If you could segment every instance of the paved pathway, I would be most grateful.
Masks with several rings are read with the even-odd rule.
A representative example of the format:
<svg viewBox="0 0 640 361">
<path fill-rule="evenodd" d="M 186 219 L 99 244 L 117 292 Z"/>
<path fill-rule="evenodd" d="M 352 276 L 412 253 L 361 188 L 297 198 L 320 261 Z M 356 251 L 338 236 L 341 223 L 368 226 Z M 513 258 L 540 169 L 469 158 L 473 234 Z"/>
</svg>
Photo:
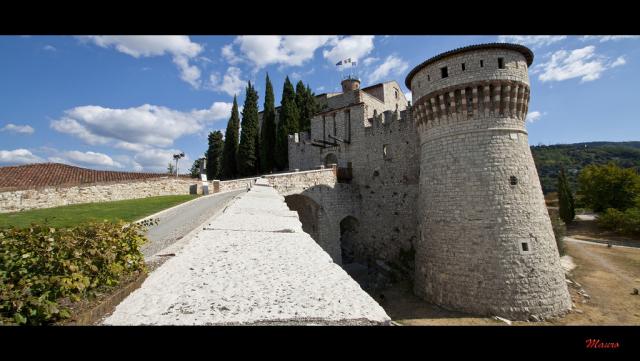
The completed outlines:
<svg viewBox="0 0 640 361">
<path fill-rule="evenodd" d="M 382 308 L 338 265 L 332 262 L 330 257 L 302 228 L 296 212 L 290 211 L 281 196 L 262 179 L 251 190 L 233 202 L 220 216 L 215 218 L 154 272 L 150 274 L 141 287 L 128 296 L 103 323 L 109 325 L 206 325 L 263 324 L 323 324 L 354 325 L 389 324 L 390 319 Z"/>
<path fill-rule="evenodd" d="M 158 224 L 149 228 L 147 235 L 149 242 L 142 247 L 142 251 L 146 259 L 150 258 L 155 254 L 182 238 L 197 227 L 201 225 L 218 212 L 222 211 L 227 204 L 236 196 L 246 192 L 246 188 L 241 190 L 226 192 L 198 198 L 162 213 L 158 216 L 159 220 Z"/>
</svg>

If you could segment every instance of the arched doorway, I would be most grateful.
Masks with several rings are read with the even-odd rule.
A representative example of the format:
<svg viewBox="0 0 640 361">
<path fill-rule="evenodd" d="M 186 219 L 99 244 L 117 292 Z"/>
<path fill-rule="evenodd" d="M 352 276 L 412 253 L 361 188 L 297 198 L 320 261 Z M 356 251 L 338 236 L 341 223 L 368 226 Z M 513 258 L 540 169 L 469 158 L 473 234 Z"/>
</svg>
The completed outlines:
<svg viewBox="0 0 640 361">
<path fill-rule="evenodd" d="M 354 216 L 348 216 L 341 220 L 340 225 L 340 245 L 342 257 L 342 264 L 344 265 L 352 263 L 356 261 L 355 249 L 355 241 L 357 238 L 359 230 L 359 222 Z"/>
<path fill-rule="evenodd" d="M 325 156 L 324 163 L 325 167 L 327 167 L 332 164 L 338 164 L 338 159 L 335 153 L 330 153 Z"/>
</svg>

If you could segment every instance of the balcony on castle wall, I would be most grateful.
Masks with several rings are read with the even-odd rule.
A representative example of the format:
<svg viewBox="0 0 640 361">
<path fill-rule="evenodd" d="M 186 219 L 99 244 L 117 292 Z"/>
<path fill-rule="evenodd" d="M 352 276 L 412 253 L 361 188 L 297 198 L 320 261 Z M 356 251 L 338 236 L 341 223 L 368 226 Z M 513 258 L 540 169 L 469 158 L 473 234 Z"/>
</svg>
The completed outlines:
<svg viewBox="0 0 640 361">
<path fill-rule="evenodd" d="M 337 167 L 337 179 L 339 183 L 350 183 L 353 177 L 352 171 L 352 167 Z"/>
</svg>

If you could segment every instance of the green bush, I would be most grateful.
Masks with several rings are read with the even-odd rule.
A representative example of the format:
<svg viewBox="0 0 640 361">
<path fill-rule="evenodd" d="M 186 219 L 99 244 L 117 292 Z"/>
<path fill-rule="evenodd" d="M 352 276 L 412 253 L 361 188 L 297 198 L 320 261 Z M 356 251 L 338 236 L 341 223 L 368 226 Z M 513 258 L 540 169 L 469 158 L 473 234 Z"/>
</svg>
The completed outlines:
<svg viewBox="0 0 640 361">
<path fill-rule="evenodd" d="M 613 208 L 609 208 L 597 218 L 597 222 L 600 227 L 623 234 L 630 235 L 640 235 L 640 208 L 630 208 L 624 211 L 621 211 Z"/>
<path fill-rule="evenodd" d="M 605 165 L 590 165 L 584 168 L 580 173 L 578 178 L 580 186 L 580 192 L 582 196 L 581 205 L 591 208 L 597 213 L 609 208 L 624 210 L 635 206 L 634 202 L 636 197 L 640 196 L 640 176 L 637 171 L 631 168 L 622 168 L 612 163 Z"/>
<path fill-rule="evenodd" d="M 95 295 L 96 290 L 116 286 L 122 277 L 137 271 L 145 271 L 144 257 L 140 251 L 140 247 L 146 240 L 144 233 L 148 225 L 154 221 L 138 224 L 129 224 L 122 221 L 106 222 L 94 222 L 66 229 L 55 229 L 46 224 L 42 225 L 33 224 L 31 227 L 0 230 L 0 324 L 23 324 L 34 325 L 49 324 L 70 316 L 69 310 L 59 304 L 66 299 L 73 302 Z"/>
</svg>

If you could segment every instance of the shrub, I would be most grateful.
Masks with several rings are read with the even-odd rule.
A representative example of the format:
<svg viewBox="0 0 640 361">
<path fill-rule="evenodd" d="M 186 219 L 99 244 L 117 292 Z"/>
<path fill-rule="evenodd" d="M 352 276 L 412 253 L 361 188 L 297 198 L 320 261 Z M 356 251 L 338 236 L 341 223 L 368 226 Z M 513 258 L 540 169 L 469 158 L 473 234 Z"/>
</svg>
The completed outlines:
<svg viewBox="0 0 640 361">
<path fill-rule="evenodd" d="M 23 229 L 15 228 L 0 230 L 0 323 L 9 323 L 34 325 L 49 324 L 70 316 L 69 310 L 58 303 L 65 298 L 74 302 L 95 295 L 96 290 L 117 285 L 121 277 L 137 271 L 145 271 L 144 257 L 140 251 L 140 247 L 146 240 L 144 233 L 148 225 L 154 221 L 138 224 L 129 224 L 122 222 L 93 222 L 67 229 L 57 229 L 44 225 L 33 224 Z"/>
<path fill-rule="evenodd" d="M 597 218 L 597 224 L 603 228 L 627 235 L 640 235 L 640 208 L 630 208 L 624 211 L 624 212 L 613 208 L 609 208 Z"/>
</svg>

